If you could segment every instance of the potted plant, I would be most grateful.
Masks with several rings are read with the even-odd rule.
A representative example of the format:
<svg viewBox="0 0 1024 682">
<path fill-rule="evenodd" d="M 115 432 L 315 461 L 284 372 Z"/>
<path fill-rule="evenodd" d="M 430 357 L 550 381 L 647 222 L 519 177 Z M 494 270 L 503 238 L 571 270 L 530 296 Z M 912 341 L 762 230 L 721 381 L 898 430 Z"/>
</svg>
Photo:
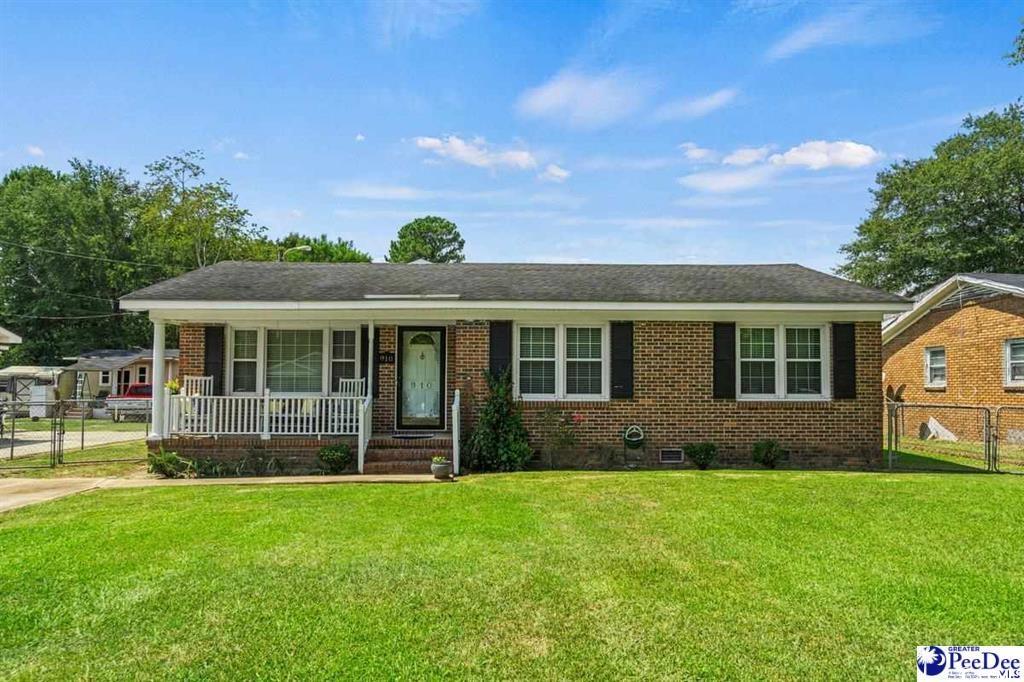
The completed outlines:
<svg viewBox="0 0 1024 682">
<path fill-rule="evenodd" d="M 450 478 L 452 474 L 452 465 L 449 459 L 444 456 L 433 456 L 431 466 L 431 471 L 435 479 L 442 480 Z"/>
</svg>

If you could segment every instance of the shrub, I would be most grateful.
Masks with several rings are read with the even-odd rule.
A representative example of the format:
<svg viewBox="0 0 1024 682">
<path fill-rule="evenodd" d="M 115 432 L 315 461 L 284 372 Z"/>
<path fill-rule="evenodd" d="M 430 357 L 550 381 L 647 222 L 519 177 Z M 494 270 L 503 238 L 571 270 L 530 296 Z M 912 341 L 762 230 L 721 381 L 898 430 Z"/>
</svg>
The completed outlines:
<svg viewBox="0 0 1024 682">
<path fill-rule="evenodd" d="M 449 458 L 445 456 L 440 455 L 434 456 L 431 460 L 433 464 L 445 464 L 449 463 Z"/>
<path fill-rule="evenodd" d="M 329 445 L 321 448 L 318 453 L 318 457 L 323 466 L 324 471 L 329 474 L 339 474 L 344 472 L 349 466 L 352 460 L 352 455 L 350 445 L 343 443 Z"/>
<path fill-rule="evenodd" d="M 781 446 L 777 441 L 770 439 L 765 439 L 754 443 L 752 449 L 752 455 L 753 461 L 770 469 L 774 469 L 785 454 Z"/>
<path fill-rule="evenodd" d="M 582 421 L 582 415 L 576 414 L 565 415 L 556 406 L 547 406 L 544 411 L 541 420 L 541 453 L 553 469 L 556 465 L 556 457 L 570 453 L 577 447 L 578 443 L 576 428 Z"/>
<path fill-rule="evenodd" d="M 472 468 L 483 471 L 514 471 L 523 469 L 533 454 L 527 440 L 527 432 L 522 420 L 521 407 L 514 397 L 510 370 L 506 370 L 500 377 L 486 374 L 489 393 L 481 406 L 476 426 L 468 441 L 468 453 Z"/>
<path fill-rule="evenodd" d="M 694 463 L 697 468 L 703 470 L 707 469 L 717 457 L 717 446 L 711 442 L 700 442 L 685 445 L 683 449 L 685 457 Z"/>
<path fill-rule="evenodd" d="M 190 478 L 196 476 L 196 471 L 192 461 L 179 457 L 176 452 L 167 452 L 161 448 L 158 453 L 148 453 L 148 471 L 165 478 Z"/>
</svg>

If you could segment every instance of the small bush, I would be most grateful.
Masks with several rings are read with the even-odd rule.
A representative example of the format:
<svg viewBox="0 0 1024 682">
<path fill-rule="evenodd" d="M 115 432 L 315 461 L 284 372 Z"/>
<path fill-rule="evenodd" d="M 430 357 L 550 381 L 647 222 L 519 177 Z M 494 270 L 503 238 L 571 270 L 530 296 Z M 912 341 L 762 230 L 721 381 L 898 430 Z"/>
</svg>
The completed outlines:
<svg viewBox="0 0 1024 682">
<path fill-rule="evenodd" d="M 706 470 L 717 457 L 717 446 L 711 442 L 701 442 L 688 444 L 684 446 L 684 456 L 690 461 L 699 469 Z"/>
<path fill-rule="evenodd" d="M 532 457 L 533 452 L 527 441 L 527 433 L 522 419 L 521 406 L 515 399 L 512 386 L 511 371 L 507 370 L 500 378 L 486 373 L 489 392 L 480 409 L 476 426 L 469 439 L 468 455 L 473 468 L 480 471 L 515 471 L 523 469 Z"/>
<path fill-rule="evenodd" d="M 781 446 L 776 440 L 766 439 L 754 443 L 752 449 L 752 457 L 754 462 L 770 469 L 774 469 L 785 454 Z"/>
<path fill-rule="evenodd" d="M 179 457 L 176 452 L 168 452 L 161 449 L 156 453 L 149 453 L 147 458 L 148 462 L 148 471 L 165 478 L 190 478 L 195 477 L 196 471 L 192 461 Z"/>
<path fill-rule="evenodd" d="M 449 463 L 449 459 L 444 456 L 436 456 L 432 457 L 432 464 L 445 464 Z"/>
<path fill-rule="evenodd" d="M 341 474 L 348 468 L 352 460 L 352 455 L 350 446 L 344 443 L 340 443 L 323 447 L 319 450 L 318 457 L 323 466 L 324 471 L 329 474 Z"/>
</svg>

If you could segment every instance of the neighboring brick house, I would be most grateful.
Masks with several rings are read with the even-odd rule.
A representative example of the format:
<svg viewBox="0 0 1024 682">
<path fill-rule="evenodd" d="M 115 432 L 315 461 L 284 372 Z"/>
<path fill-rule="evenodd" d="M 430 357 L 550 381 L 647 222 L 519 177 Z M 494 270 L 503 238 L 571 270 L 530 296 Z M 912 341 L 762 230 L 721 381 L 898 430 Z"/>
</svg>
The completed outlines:
<svg viewBox="0 0 1024 682">
<path fill-rule="evenodd" d="M 1024 274 L 970 273 L 952 277 L 921 295 L 909 311 L 886 320 L 883 326 L 883 381 L 887 396 L 905 403 L 918 404 L 972 406 L 995 408 L 1004 405 L 1024 407 Z M 980 441 L 981 416 L 977 411 L 906 408 L 911 424 L 908 433 L 928 434 L 928 422 L 933 419 L 956 437 Z M 937 432 L 929 435 L 951 436 Z"/>
<path fill-rule="evenodd" d="M 325 264 L 229 262 L 199 270 L 130 294 L 121 300 L 125 310 L 147 310 L 154 325 L 154 348 L 161 348 L 165 324 L 180 325 L 181 374 L 213 377 L 213 396 L 178 396 L 154 405 L 154 438 L 168 447 L 203 456 L 237 458 L 256 451 L 298 461 L 332 439 L 350 439 L 358 449 L 361 471 L 422 470 L 431 451 L 453 451 L 452 430 L 468 433 L 487 394 L 486 374 L 510 369 L 534 446 L 539 444 L 549 410 L 578 418 L 579 459 L 562 463 L 581 464 L 599 450 L 621 462 L 625 427 L 638 424 L 647 435 L 641 461 L 652 466 L 672 459 L 672 451 L 691 441 L 710 440 L 718 444 L 725 464 L 750 463 L 750 446 L 759 439 L 779 439 L 797 465 L 862 467 L 879 462 L 882 430 L 881 317 L 910 307 L 904 299 L 795 265 L 710 266 L 682 265 L 407 264 Z"/>
</svg>

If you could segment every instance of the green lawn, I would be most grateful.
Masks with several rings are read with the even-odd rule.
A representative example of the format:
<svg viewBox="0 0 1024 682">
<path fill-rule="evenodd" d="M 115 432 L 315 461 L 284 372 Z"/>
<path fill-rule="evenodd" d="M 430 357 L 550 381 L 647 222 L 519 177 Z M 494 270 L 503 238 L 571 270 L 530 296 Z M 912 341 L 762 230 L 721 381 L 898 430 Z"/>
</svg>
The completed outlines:
<svg viewBox="0 0 1024 682">
<path fill-rule="evenodd" d="M 900 440 L 900 454 L 897 459 L 895 468 L 911 470 L 986 470 L 984 447 L 983 443 L 959 441 L 924 440 L 903 436 Z M 1000 447 L 999 470 L 1005 472 L 1024 472 L 1024 448 L 1014 443 L 1002 443 Z"/>
<path fill-rule="evenodd" d="M 120 477 L 142 475 L 145 471 L 146 445 L 144 441 L 133 442 L 93 447 L 82 450 L 75 448 L 68 448 L 63 455 L 65 464 L 53 468 L 49 467 L 50 457 L 48 453 L 21 458 L 11 461 L 2 456 L 4 451 L 0 450 L 0 478 L 18 477 L 41 478 L 84 477 Z M 128 459 L 134 461 L 117 461 Z"/>
<path fill-rule="evenodd" d="M 926 643 L 1019 643 L 1024 627 L 1024 534 L 1024 477 L 982 475 L 736 471 L 707 472 L 539 473 L 468 477 L 455 484 L 216 486 L 97 491 L 0 515 L 0 670 L 10 679 L 125 678 L 229 679 L 422 678 L 670 678 L 909 679 L 914 673 L 914 646 Z"/>
<path fill-rule="evenodd" d="M 146 433 L 148 424 L 146 420 L 138 421 L 123 421 L 115 422 L 111 419 L 84 419 L 85 432 L 96 431 L 137 432 Z M 33 420 L 27 417 L 18 417 L 13 425 L 16 433 L 26 431 L 50 431 L 52 420 L 48 418 L 44 419 Z M 72 433 L 80 431 L 84 420 L 66 417 L 64 421 L 65 431 Z M 9 417 L 4 423 L 8 434 L 12 426 L 12 421 Z"/>
</svg>

